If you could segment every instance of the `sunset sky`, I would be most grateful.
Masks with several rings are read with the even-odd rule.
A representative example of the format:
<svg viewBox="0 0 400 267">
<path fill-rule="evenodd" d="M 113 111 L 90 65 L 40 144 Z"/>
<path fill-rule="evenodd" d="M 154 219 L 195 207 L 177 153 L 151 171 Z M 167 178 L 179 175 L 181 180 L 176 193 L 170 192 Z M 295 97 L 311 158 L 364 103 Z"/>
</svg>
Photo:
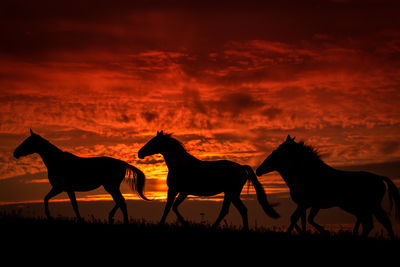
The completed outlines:
<svg viewBox="0 0 400 267">
<path fill-rule="evenodd" d="M 190 153 L 203 160 L 229 159 L 256 168 L 289 134 L 318 148 L 325 162 L 333 166 L 359 166 L 366 165 L 399 167 L 400 161 L 400 36 L 399 1 L 340 0 L 300 1 L 241 1 L 170 1 L 29 1 L 3 0 L 0 9 L 0 203 L 42 200 L 49 189 L 45 166 L 37 155 L 14 160 L 12 152 L 29 134 L 30 128 L 60 148 L 80 156 L 109 156 L 125 160 L 144 171 L 148 179 L 147 193 L 151 197 L 162 197 L 166 195 L 165 181 L 167 170 L 161 155 L 138 159 L 137 151 L 160 130 L 172 133 L 183 142 Z M 277 173 L 260 177 L 268 193 L 287 193 L 287 188 Z M 90 199 L 101 199 L 105 191 L 94 191 Z M 400 173 L 394 173 L 390 176 L 399 185 Z M 124 193 L 130 193 L 126 186 Z"/>
</svg>

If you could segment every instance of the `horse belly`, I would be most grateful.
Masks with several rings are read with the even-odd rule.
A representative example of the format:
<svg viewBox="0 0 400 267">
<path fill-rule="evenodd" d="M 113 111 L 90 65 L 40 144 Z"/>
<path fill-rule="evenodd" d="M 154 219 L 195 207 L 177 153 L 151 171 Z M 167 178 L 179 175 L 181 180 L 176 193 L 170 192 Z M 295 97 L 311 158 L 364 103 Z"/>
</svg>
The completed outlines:
<svg viewBox="0 0 400 267">
<path fill-rule="evenodd" d="M 65 191 L 90 191 L 100 187 L 101 186 L 107 184 L 114 184 L 119 186 L 124 177 L 125 169 L 122 170 L 116 169 L 106 165 L 95 168 L 92 169 L 90 165 L 85 168 L 72 168 L 69 170 L 62 173 L 58 173 L 54 174 L 54 178 L 50 179 L 50 172 L 49 175 L 49 179 L 52 185 L 56 187 L 60 188 Z"/>
</svg>

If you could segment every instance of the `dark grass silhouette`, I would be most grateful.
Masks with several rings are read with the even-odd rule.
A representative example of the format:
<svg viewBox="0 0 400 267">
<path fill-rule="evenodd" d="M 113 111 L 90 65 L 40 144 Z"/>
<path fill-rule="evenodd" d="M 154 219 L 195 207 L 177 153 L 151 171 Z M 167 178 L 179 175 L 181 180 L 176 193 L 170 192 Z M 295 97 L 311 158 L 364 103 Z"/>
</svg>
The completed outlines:
<svg viewBox="0 0 400 267">
<path fill-rule="evenodd" d="M 143 194 L 145 182 L 145 174 L 137 168 L 123 161 L 109 157 L 96 157 L 82 158 L 61 150 L 40 136 L 34 133 L 30 130 L 31 135 L 16 148 L 13 154 L 15 158 L 17 158 L 35 153 L 39 154 L 48 170 L 48 178 L 52 188 L 50 192 L 44 197 L 45 213 L 48 218 L 51 218 L 48 206 L 48 201 L 53 197 L 63 192 L 67 192 L 78 220 L 81 220 L 75 195 L 75 191 L 88 191 L 93 190 L 101 186 L 112 196 L 116 204 L 109 214 L 109 222 L 113 224 L 113 218 L 116 211 L 120 208 L 123 213 L 125 223 L 128 223 L 128 215 L 125 200 L 119 189 L 120 185 L 123 180 L 127 181 L 130 185 L 132 189 L 137 191 L 141 198 L 148 200 Z"/>
<path fill-rule="evenodd" d="M 161 131 L 138 151 L 138 155 L 140 159 L 155 154 L 162 154 L 168 167 L 169 172 L 167 177 L 168 193 L 166 206 L 162 217 L 160 223 L 164 223 L 169 212 L 172 207 L 178 218 L 181 223 L 186 224 L 185 220 L 178 210 L 178 206 L 183 202 L 188 195 L 205 196 L 211 196 L 224 192 L 224 197 L 221 212 L 212 227 L 217 227 L 223 218 L 228 214 L 230 204 L 233 203 L 242 217 L 244 229 L 248 229 L 247 209 L 240 198 L 240 194 L 245 183 L 249 180 L 252 182 L 255 188 L 258 200 L 267 215 L 274 218 L 280 217 L 267 200 L 267 197 L 264 190 L 250 166 L 240 164 L 230 161 L 225 160 L 213 161 L 202 161 L 189 154 L 181 143 L 169 134 L 165 134 Z"/>
<path fill-rule="evenodd" d="M 322 161 L 314 148 L 306 145 L 302 142 L 298 143 L 288 135 L 287 139 L 277 149 L 272 152 L 260 166 L 256 170 L 257 175 L 261 175 L 273 171 L 278 171 L 289 187 L 292 200 L 298 205 L 291 217 L 291 224 L 287 231 L 291 232 L 294 227 L 300 232 L 302 231 L 296 224 L 301 215 L 304 219 L 306 210 L 312 207 L 307 221 L 323 234 L 327 231 L 321 226 L 315 223 L 314 219 L 320 209 L 334 207 L 338 207 L 356 216 L 357 220 L 353 233 L 357 236 L 360 224 L 362 225 L 362 236 L 367 237 L 373 227 L 373 215 L 385 228 L 392 239 L 395 239 L 391 223 L 386 213 L 382 208 L 381 204 L 387 185 L 391 207 L 395 204 L 395 211 L 397 219 L 399 219 L 400 209 L 400 199 L 399 190 L 389 178 L 366 172 L 354 172 L 337 170 L 329 166 Z M 303 230 L 306 227 L 303 219 Z"/>
<path fill-rule="evenodd" d="M 17 252 L 18 257 L 25 256 L 27 251 L 37 251 L 32 259 L 48 260 L 44 256 L 59 256 L 58 260 L 63 261 L 71 257 L 81 260 L 80 256 L 88 258 L 92 261 L 96 259 L 105 260 L 107 256 L 114 260 L 121 258 L 127 261 L 137 262 L 144 259 L 147 263 L 157 261 L 177 261 L 188 260 L 188 256 L 197 263 L 202 262 L 206 265 L 221 259 L 224 263 L 242 261 L 274 259 L 283 260 L 288 257 L 295 257 L 297 263 L 302 259 L 311 260 L 304 255 L 324 255 L 345 258 L 348 263 L 348 256 L 353 256 L 360 260 L 355 251 L 360 250 L 365 259 L 365 252 L 371 252 L 375 255 L 383 252 L 388 257 L 390 249 L 398 249 L 400 244 L 398 240 L 394 241 L 386 239 L 381 236 L 370 238 L 354 237 L 350 232 L 342 231 L 336 232 L 328 236 L 316 233 L 299 235 L 289 235 L 282 231 L 277 231 L 266 228 L 259 228 L 246 231 L 226 225 L 216 228 L 208 224 L 199 224 L 188 222 L 184 227 L 179 222 L 161 225 L 140 220 L 130 220 L 129 224 L 108 224 L 104 221 L 98 220 L 79 222 L 70 219 L 60 218 L 56 220 L 48 220 L 44 218 L 30 218 L 0 214 L 0 228 L 1 240 L 3 245 L 2 252 L 7 249 Z M 296 254 L 303 255 L 297 259 Z"/>
</svg>

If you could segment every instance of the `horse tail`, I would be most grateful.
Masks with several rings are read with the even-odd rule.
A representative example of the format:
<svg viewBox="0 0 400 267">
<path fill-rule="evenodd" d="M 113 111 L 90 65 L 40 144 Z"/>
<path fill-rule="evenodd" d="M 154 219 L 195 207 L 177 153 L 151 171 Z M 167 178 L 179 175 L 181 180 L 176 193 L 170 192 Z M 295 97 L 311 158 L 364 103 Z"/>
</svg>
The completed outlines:
<svg viewBox="0 0 400 267">
<path fill-rule="evenodd" d="M 145 184 L 145 174 L 139 169 L 127 163 L 125 163 L 126 171 L 125 180 L 129 185 L 133 191 L 137 191 L 137 192 L 141 198 L 145 200 L 150 201 L 151 200 L 146 197 L 145 197 L 143 193 Z"/>
<path fill-rule="evenodd" d="M 273 218 L 279 218 L 280 216 L 272 207 L 277 205 L 272 205 L 268 202 L 266 193 L 265 192 L 263 187 L 259 181 L 253 170 L 250 166 L 246 165 L 244 165 L 244 167 L 247 173 L 248 177 L 248 178 L 252 183 L 255 189 L 258 201 L 267 215 Z"/>
<path fill-rule="evenodd" d="M 399 221 L 400 219 L 400 195 L 399 190 L 393 182 L 392 180 L 387 177 L 383 176 L 382 177 L 383 181 L 385 181 L 387 185 L 388 189 L 389 198 L 390 202 L 390 206 L 391 210 L 393 207 L 393 203 L 394 203 L 395 209 L 395 216 Z"/>
</svg>

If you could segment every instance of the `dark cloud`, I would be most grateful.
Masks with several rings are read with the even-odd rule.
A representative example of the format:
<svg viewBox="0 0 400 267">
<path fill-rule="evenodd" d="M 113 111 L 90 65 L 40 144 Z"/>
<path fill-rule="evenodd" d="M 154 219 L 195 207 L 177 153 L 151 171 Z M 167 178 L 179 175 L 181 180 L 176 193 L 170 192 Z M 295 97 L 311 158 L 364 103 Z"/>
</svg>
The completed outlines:
<svg viewBox="0 0 400 267">
<path fill-rule="evenodd" d="M 283 110 L 279 108 L 271 107 L 269 107 L 262 110 L 262 114 L 266 116 L 268 119 L 273 120 L 277 118 L 277 116 L 283 113 Z"/>
<path fill-rule="evenodd" d="M 221 96 L 221 98 L 215 103 L 215 107 L 219 112 L 224 113 L 226 112 L 231 114 L 234 116 L 254 110 L 259 108 L 263 106 L 263 102 L 254 98 L 250 93 L 242 92 L 238 92 L 234 93 L 229 93 Z"/>
<path fill-rule="evenodd" d="M 116 119 L 118 122 L 127 123 L 131 121 L 131 120 L 127 114 L 123 113 L 121 115 L 116 118 Z"/>
<path fill-rule="evenodd" d="M 2 1 L 0 32 L 3 37 L 0 46 L 0 52 L 30 60 L 40 60 L 54 58 L 55 52 L 100 51 L 116 51 L 126 53 L 163 48 L 169 50 L 185 49 L 190 50 L 192 54 L 221 49 L 228 41 L 267 40 L 294 43 L 313 39 L 316 35 L 333 36 L 335 40 L 358 39 L 365 39 L 357 45 L 372 43 L 364 41 L 376 38 L 376 34 L 388 29 L 394 29 L 400 25 L 397 19 L 398 1 L 355 1 L 336 3 L 329 1 L 308 1 L 301 4 L 294 0 L 277 2 L 243 1 L 201 1 L 201 3 L 182 1 L 114 1 L 112 5 L 107 1 L 55 1 Z M 326 38 L 318 41 L 325 42 Z"/>
<path fill-rule="evenodd" d="M 183 105 L 189 109 L 190 110 L 195 112 L 196 113 L 207 114 L 207 109 L 201 98 L 201 96 L 199 90 L 187 88 L 188 87 L 184 87 L 183 90 Z"/>
<path fill-rule="evenodd" d="M 151 122 L 158 118 L 159 115 L 157 113 L 153 112 L 145 111 L 146 112 L 142 112 L 141 115 L 147 122 Z"/>
<path fill-rule="evenodd" d="M 392 154 L 400 150 L 400 142 L 396 140 L 387 140 L 389 141 L 384 141 L 380 144 L 378 148 L 379 150 L 382 154 Z"/>
</svg>

